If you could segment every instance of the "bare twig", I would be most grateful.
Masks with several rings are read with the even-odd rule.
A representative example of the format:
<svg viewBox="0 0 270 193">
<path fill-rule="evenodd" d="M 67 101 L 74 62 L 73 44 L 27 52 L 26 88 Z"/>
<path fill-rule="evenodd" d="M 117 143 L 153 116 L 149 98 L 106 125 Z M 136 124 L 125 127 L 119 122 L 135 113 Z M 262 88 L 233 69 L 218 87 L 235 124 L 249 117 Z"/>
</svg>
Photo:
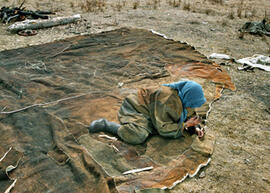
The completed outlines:
<svg viewBox="0 0 270 193">
<path fill-rule="evenodd" d="M 36 19 L 40 18 L 42 19 L 46 19 L 50 18 L 46 15 L 51 14 L 55 14 L 49 11 L 37 11 L 25 10 L 25 7 L 23 7 L 25 0 L 24 0 L 19 7 L 5 7 L 5 6 L 0 9 L 0 18 L 3 23 L 9 23 L 11 20 L 16 21 L 21 21 L 27 19 Z"/>
<path fill-rule="evenodd" d="M 154 167 L 153 166 L 142 168 L 130 170 L 123 173 L 124 175 L 129 174 L 136 173 L 144 171 L 152 170 Z"/>
<path fill-rule="evenodd" d="M 23 1 L 19 7 L 19 9 L 21 9 L 25 2 L 25 0 L 23 0 Z"/>
<path fill-rule="evenodd" d="M 8 17 L 6 20 L 6 24 L 8 24 L 11 20 L 15 18 L 19 18 L 20 16 L 21 15 L 17 14 L 16 15 Z"/>
<path fill-rule="evenodd" d="M 6 112 L 4 111 L 5 112 L 0 112 L 0 114 L 10 114 L 15 113 L 26 110 L 33 107 L 40 106 L 43 104 L 34 104 L 23 108 L 11 111 Z"/>
<path fill-rule="evenodd" d="M 2 112 L 8 107 L 6 106 L 0 111 Z"/>
<path fill-rule="evenodd" d="M 10 147 L 8 151 L 0 158 L 0 163 L 12 149 L 12 147 Z"/>
<path fill-rule="evenodd" d="M 48 58 L 52 58 L 58 55 L 59 55 L 71 47 L 71 45 L 68 45 L 68 46 L 64 48 L 64 49 L 57 53 L 51 56 L 46 57 L 46 60 Z"/>
<path fill-rule="evenodd" d="M 113 149 L 117 152 L 120 152 L 118 148 L 113 145 L 111 145 Z"/>
</svg>

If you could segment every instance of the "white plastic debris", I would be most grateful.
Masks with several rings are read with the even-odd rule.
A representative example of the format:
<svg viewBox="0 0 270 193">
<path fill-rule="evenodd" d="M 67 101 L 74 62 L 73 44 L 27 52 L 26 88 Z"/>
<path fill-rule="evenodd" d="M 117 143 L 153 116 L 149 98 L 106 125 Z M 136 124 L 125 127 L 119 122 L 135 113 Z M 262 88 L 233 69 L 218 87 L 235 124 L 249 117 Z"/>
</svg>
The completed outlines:
<svg viewBox="0 0 270 193">
<path fill-rule="evenodd" d="M 199 176 L 199 178 L 204 178 L 206 175 L 204 171 L 202 171 Z"/>
<path fill-rule="evenodd" d="M 212 53 L 209 57 L 211 59 L 223 59 L 230 60 L 231 58 L 229 55 L 216 53 Z"/>
<path fill-rule="evenodd" d="M 153 168 L 153 166 L 148 167 L 142 168 L 130 170 L 123 173 L 125 175 L 133 173 L 136 173 L 144 171 L 152 170 Z"/>
<path fill-rule="evenodd" d="M 118 85 L 119 89 L 120 88 L 125 84 L 123 82 L 119 82 Z"/>
<path fill-rule="evenodd" d="M 270 57 L 262 55 L 260 55 L 256 54 L 251 57 L 241 58 L 243 59 L 236 60 L 236 62 L 241 64 L 250 66 L 254 68 L 259 68 L 266 71 L 270 71 Z"/>
<path fill-rule="evenodd" d="M 119 140 L 115 137 L 112 137 L 107 135 L 100 135 L 97 137 L 109 139 L 110 140 L 116 141 Z"/>
<path fill-rule="evenodd" d="M 158 32 L 152 29 L 150 31 L 154 34 L 164 37 L 165 39 L 169 39 L 166 35 Z"/>
</svg>

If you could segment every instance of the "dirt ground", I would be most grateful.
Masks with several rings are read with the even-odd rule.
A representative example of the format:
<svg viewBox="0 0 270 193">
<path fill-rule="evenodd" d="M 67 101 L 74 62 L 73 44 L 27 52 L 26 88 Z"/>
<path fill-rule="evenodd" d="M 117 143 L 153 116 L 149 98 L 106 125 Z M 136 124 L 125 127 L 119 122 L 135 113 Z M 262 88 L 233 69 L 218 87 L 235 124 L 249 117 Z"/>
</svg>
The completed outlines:
<svg viewBox="0 0 270 193">
<path fill-rule="evenodd" d="M 96 1 L 90 0 L 67 0 L 63 1 L 57 0 L 26 0 L 25 7 L 32 10 L 49 10 L 56 11 L 58 15 L 68 15 L 80 13 L 83 19 L 78 23 L 40 30 L 36 36 L 24 37 L 6 32 L 7 25 L 0 24 L 0 51 L 50 42 L 59 39 L 85 34 L 96 33 L 123 27 L 151 29 L 161 33 L 174 40 L 186 42 L 192 45 L 199 51 L 207 56 L 213 52 L 227 54 L 237 58 L 247 57 L 256 54 L 270 55 L 270 37 L 258 36 L 246 34 L 243 39 L 239 38 L 238 29 L 247 21 L 259 21 L 266 17 L 270 23 L 270 0 L 192 0 L 188 1 L 158 0 L 125 1 L 121 0 Z M 235 92 L 225 90 L 223 96 L 214 105 L 208 120 L 208 129 L 216 133 L 216 147 L 210 165 L 204 169 L 194 178 L 186 180 L 168 192 L 208 193 L 212 192 L 229 193 L 233 192 L 238 193 L 242 192 L 263 193 L 270 192 L 270 80 L 270 74 L 264 71 L 256 69 L 252 72 L 238 71 L 239 64 L 230 63 L 222 67 L 228 71 L 237 88 Z M 18 6 L 19 2 L 15 0 L 1 0 L 0 7 L 14 5 Z M 205 176 L 200 173 L 204 172 Z"/>
</svg>

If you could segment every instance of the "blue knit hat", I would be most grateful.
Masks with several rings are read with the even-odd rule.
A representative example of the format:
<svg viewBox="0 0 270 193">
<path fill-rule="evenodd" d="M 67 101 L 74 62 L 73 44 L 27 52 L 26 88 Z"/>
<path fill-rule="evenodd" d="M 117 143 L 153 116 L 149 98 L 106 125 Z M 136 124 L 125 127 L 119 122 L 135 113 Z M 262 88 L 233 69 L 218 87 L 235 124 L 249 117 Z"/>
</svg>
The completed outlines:
<svg viewBox="0 0 270 193">
<path fill-rule="evenodd" d="M 186 108 L 188 107 L 193 108 L 197 108 L 203 105 L 206 101 L 205 97 L 204 96 L 203 90 L 201 85 L 193 81 L 181 81 L 177 82 L 168 84 L 164 84 L 164 86 L 167 86 L 177 90 L 182 103 L 183 108 L 183 112 L 181 115 L 181 117 L 180 122 L 186 121 L 185 120 L 187 115 L 187 111 Z"/>
</svg>

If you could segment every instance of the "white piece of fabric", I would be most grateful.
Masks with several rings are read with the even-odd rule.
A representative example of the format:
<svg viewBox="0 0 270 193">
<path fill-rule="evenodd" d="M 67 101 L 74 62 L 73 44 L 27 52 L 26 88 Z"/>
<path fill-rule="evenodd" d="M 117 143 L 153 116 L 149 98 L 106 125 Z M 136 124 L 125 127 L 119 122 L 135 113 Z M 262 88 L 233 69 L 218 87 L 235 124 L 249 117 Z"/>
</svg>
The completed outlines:
<svg viewBox="0 0 270 193">
<path fill-rule="evenodd" d="M 216 53 L 211 53 L 213 54 L 209 55 L 209 59 L 223 59 L 230 60 L 231 58 L 229 55 Z"/>
<path fill-rule="evenodd" d="M 260 55 L 256 54 L 251 57 L 241 58 L 243 59 L 236 60 L 236 62 L 241 64 L 250 66 L 255 68 L 259 68 L 261 69 L 269 72 L 270 70 L 270 57 L 262 55 Z"/>
</svg>

